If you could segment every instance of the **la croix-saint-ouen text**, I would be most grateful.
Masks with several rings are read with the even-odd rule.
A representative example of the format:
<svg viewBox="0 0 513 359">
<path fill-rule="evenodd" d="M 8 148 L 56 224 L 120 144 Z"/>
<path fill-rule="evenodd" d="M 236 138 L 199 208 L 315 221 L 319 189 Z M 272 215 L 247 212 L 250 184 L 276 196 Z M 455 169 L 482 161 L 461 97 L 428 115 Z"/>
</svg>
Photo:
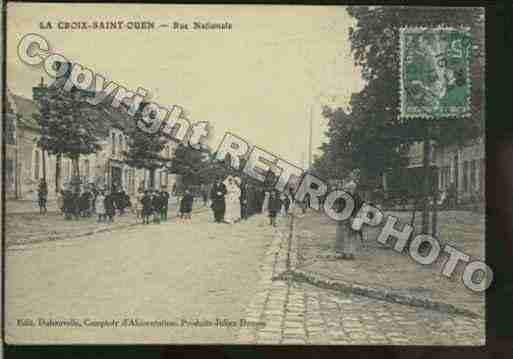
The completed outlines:
<svg viewBox="0 0 513 359">
<path fill-rule="evenodd" d="M 231 30 L 233 25 L 229 22 L 198 22 L 200 21 L 188 22 L 172 21 L 168 22 L 156 23 L 153 21 L 125 21 L 116 20 L 112 21 L 39 21 L 39 28 L 43 30 L 65 30 L 69 31 L 86 30 L 152 30 L 158 28 L 167 28 L 173 30 L 183 31 L 194 30 L 202 31 L 209 30 Z"/>
</svg>

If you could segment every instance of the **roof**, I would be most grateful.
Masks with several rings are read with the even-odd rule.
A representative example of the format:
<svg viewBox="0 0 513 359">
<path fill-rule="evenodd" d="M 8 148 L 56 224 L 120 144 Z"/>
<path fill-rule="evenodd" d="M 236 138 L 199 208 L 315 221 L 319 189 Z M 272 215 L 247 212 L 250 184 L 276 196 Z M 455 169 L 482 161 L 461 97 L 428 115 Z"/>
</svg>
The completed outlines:
<svg viewBox="0 0 513 359">
<path fill-rule="evenodd" d="M 108 135 L 108 128 L 113 127 L 126 131 L 129 117 L 122 111 L 124 110 L 110 108 L 104 105 L 100 105 L 96 107 L 91 106 L 91 111 L 99 114 L 98 118 L 100 122 L 97 128 L 100 134 L 106 136 Z M 39 123 L 34 119 L 34 115 L 40 113 L 38 106 L 36 102 L 23 96 L 17 95 L 11 93 L 14 104 L 15 111 L 19 116 L 17 125 L 35 130 L 39 130 Z"/>
</svg>

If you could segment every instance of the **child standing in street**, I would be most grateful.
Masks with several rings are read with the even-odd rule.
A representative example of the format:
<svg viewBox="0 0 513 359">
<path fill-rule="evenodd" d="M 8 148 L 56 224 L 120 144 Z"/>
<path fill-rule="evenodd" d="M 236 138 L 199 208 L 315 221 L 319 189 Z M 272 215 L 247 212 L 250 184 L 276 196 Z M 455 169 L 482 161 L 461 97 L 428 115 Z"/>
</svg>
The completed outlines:
<svg viewBox="0 0 513 359">
<path fill-rule="evenodd" d="M 105 205 L 105 212 L 109 223 L 110 223 L 114 222 L 115 210 L 115 206 L 114 195 L 112 192 L 108 192 L 106 196 L 104 201 Z"/>
<path fill-rule="evenodd" d="M 103 194 L 103 192 L 99 192 L 95 200 L 95 211 L 98 216 L 98 222 L 101 222 L 105 220 L 105 197 Z"/>
<path fill-rule="evenodd" d="M 184 195 L 181 200 L 180 207 L 180 218 L 187 219 L 191 219 L 191 215 L 194 198 L 192 194 L 189 189 L 186 189 Z"/>
<path fill-rule="evenodd" d="M 150 217 L 153 211 L 152 206 L 152 200 L 150 192 L 146 190 L 141 200 L 142 204 L 142 214 L 143 224 L 149 224 L 150 222 Z"/>
<path fill-rule="evenodd" d="M 270 225 L 276 227 L 276 217 L 279 211 L 281 210 L 282 202 L 280 198 L 278 193 L 275 191 L 271 191 L 269 196 L 268 205 L 268 210 L 270 221 Z"/>
</svg>

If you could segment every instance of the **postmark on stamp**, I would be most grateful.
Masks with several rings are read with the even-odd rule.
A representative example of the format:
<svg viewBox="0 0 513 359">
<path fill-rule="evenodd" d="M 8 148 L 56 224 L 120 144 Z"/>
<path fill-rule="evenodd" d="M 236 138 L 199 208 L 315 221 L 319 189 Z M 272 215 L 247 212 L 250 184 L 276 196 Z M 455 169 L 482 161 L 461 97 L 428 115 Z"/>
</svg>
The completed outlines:
<svg viewBox="0 0 513 359">
<path fill-rule="evenodd" d="M 470 115 L 471 107 L 471 80 L 470 76 L 471 44 L 471 37 L 469 29 L 441 27 L 432 28 L 418 27 L 405 27 L 400 29 L 400 117 L 405 118 L 420 117 L 424 118 L 461 117 Z"/>
</svg>

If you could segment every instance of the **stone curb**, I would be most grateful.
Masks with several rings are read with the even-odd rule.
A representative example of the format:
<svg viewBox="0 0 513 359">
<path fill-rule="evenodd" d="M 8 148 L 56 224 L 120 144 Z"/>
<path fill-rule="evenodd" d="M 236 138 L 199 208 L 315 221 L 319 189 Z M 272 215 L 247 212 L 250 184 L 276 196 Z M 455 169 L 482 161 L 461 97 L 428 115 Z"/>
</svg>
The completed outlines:
<svg viewBox="0 0 513 359">
<path fill-rule="evenodd" d="M 291 233 L 287 234 L 291 237 L 290 267 L 287 271 L 273 278 L 273 280 L 283 280 L 290 279 L 299 282 L 304 282 L 321 288 L 334 290 L 341 292 L 347 292 L 393 303 L 407 305 L 429 309 L 447 313 L 461 315 L 473 318 L 481 318 L 483 316 L 464 308 L 457 307 L 451 304 L 424 298 L 420 298 L 395 292 L 393 289 L 386 289 L 376 288 L 340 280 L 335 280 L 326 276 L 297 269 L 297 265 L 299 262 L 299 251 L 295 229 L 294 227 Z"/>
<path fill-rule="evenodd" d="M 55 236 L 50 235 L 48 236 L 42 236 L 34 238 L 34 239 L 24 243 L 14 243 L 6 246 L 7 251 L 16 249 L 21 246 L 23 247 L 39 243 L 79 238 L 89 236 L 100 233 L 108 232 L 112 232 L 118 230 L 133 227 L 138 225 L 142 225 L 142 223 L 137 222 L 133 223 L 126 223 L 128 224 L 115 225 L 111 227 L 103 228 L 81 232 L 72 235 L 68 234 L 59 235 Z M 206 210 L 202 208 L 192 212 L 193 213 L 200 213 Z M 175 215 L 168 218 L 173 220 L 179 216 Z"/>
<path fill-rule="evenodd" d="M 360 295 L 397 304 L 401 304 L 424 308 L 452 314 L 461 315 L 473 318 L 482 318 L 482 316 L 472 311 L 462 308 L 457 307 L 451 304 L 397 293 L 384 289 L 380 289 L 358 284 L 338 280 L 334 280 L 328 277 L 321 275 L 296 269 L 275 278 L 277 280 L 281 280 L 289 278 L 297 282 L 304 282 L 321 288 Z"/>
</svg>

